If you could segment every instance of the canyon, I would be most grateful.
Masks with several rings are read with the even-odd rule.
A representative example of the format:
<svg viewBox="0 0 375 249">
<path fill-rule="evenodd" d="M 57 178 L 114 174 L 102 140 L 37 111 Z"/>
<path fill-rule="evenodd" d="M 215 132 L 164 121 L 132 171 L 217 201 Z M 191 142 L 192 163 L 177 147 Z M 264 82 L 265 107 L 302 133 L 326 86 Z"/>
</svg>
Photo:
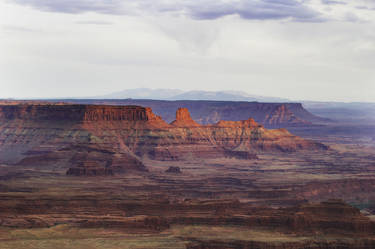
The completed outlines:
<svg viewBox="0 0 375 249">
<path fill-rule="evenodd" d="M 162 118 L 149 107 L 134 105 L 109 105 L 98 100 L 90 100 L 98 104 L 32 101 L 8 101 L 0 106 L 0 248 L 139 248 L 200 248 L 213 249 L 236 248 L 313 249 L 325 248 L 372 249 L 375 244 L 375 157 L 373 141 L 348 134 L 343 136 L 333 133 L 319 135 L 319 131 L 328 129 L 311 121 L 287 128 L 270 129 L 247 113 L 232 120 L 227 119 L 204 122 L 198 120 L 189 106 L 182 104 L 170 111 L 168 119 Z M 281 115 L 272 114 L 268 120 L 283 120 L 293 108 L 277 103 L 275 107 Z M 288 130 L 296 131 L 300 136 L 295 135 Z"/>
</svg>

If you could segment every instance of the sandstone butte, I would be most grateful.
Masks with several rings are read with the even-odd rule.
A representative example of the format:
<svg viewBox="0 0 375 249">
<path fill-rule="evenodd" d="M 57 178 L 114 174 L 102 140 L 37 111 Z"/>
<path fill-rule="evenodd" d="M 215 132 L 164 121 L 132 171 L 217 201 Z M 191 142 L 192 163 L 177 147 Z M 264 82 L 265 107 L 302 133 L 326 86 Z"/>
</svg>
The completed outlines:
<svg viewBox="0 0 375 249">
<path fill-rule="evenodd" d="M 119 173 L 128 169 L 146 171 L 140 159 L 145 156 L 151 159 L 160 160 L 181 160 L 193 157 L 208 158 L 230 156 L 246 159 L 254 159 L 257 152 L 293 152 L 301 150 L 327 150 L 328 146 L 290 134 L 286 129 L 268 130 L 251 119 L 240 121 L 220 121 L 215 124 L 207 125 L 200 125 L 191 118 L 189 111 L 185 108 L 179 108 L 176 113 L 176 120 L 168 124 L 160 117 L 154 114 L 151 109 L 137 106 L 79 105 L 75 104 L 20 104 L 16 105 L 0 105 L 0 158 L 4 161 L 23 164 L 42 163 L 67 163 L 79 168 L 88 165 L 98 172 L 107 172 L 112 175 L 113 170 L 100 170 L 96 168 L 116 166 Z M 101 157 L 101 166 L 90 163 L 83 163 L 99 159 Z M 70 172 L 79 172 L 78 168 Z"/>
</svg>

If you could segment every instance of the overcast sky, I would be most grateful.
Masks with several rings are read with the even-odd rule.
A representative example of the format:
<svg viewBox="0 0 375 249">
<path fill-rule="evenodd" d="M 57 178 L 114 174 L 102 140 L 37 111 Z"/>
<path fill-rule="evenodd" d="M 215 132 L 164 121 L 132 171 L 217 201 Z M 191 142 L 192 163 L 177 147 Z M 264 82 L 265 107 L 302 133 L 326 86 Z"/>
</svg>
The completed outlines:
<svg viewBox="0 0 375 249">
<path fill-rule="evenodd" d="M 375 0 L 177 0 L 0 0 L 0 97 L 6 98 L 86 96 L 101 95 L 130 88 L 174 88 L 186 90 L 240 90 L 252 94 L 283 97 L 294 99 L 350 101 L 375 101 Z"/>
</svg>

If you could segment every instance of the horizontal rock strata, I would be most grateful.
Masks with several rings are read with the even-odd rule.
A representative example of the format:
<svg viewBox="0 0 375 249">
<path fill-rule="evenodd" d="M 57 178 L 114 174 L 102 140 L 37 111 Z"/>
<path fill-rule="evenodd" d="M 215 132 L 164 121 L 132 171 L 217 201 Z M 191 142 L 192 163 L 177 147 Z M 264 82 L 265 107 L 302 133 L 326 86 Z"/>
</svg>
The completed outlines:
<svg viewBox="0 0 375 249">
<path fill-rule="evenodd" d="M 112 106 L 78 105 L 60 104 L 62 105 L 6 105 L 0 106 L 0 154 L 5 161 L 24 160 L 23 164 L 37 159 L 53 159 L 60 156 L 54 152 L 73 145 L 100 148 L 104 148 L 116 154 L 128 155 L 140 158 L 144 156 L 158 160 L 177 160 L 188 159 L 192 157 L 213 158 L 226 156 L 242 159 L 256 159 L 254 153 L 261 151 L 291 152 L 301 150 L 327 150 L 326 145 L 300 138 L 291 134 L 286 129 L 269 130 L 260 125 L 251 118 L 243 121 L 220 121 L 211 125 L 200 125 L 193 120 L 186 108 L 177 109 L 176 120 L 169 124 L 153 113 L 151 109 L 137 106 Z"/>
</svg>

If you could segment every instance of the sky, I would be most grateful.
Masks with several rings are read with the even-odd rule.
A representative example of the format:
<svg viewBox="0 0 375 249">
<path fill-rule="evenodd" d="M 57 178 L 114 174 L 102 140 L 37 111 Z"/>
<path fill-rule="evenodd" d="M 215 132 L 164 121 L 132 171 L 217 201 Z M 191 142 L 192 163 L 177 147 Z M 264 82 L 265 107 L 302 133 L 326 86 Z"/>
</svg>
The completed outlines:
<svg viewBox="0 0 375 249">
<path fill-rule="evenodd" d="M 0 0 L 0 98 L 44 98 L 94 96 L 134 88 L 169 88 L 187 90 L 203 90 L 214 91 L 229 90 L 244 91 L 250 94 L 288 98 L 293 100 L 352 101 L 375 102 L 375 0 L 160 0 Z"/>
</svg>

